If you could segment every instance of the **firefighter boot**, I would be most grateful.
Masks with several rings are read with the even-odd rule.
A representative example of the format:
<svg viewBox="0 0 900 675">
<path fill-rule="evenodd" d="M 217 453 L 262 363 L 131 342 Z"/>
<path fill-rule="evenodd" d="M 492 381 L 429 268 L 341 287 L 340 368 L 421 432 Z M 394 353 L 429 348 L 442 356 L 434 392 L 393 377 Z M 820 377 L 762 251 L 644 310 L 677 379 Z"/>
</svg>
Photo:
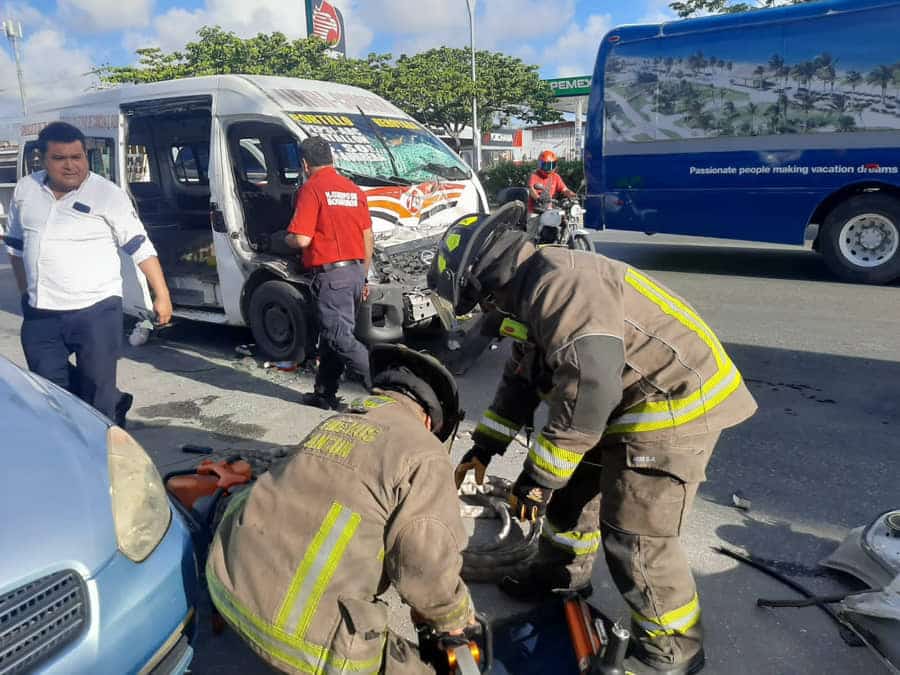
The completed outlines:
<svg viewBox="0 0 900 675">
<path fill-rule="evenodd" d="M 632 634 L 636 639 L 632 641 L 632 648 L 624 663 L 626 672 L 635 675 L 648 675 L 658 673 L 669 675 L 692 675 L 701 671 L 705 665 L 705 655 L 702 645 L 703 631 L 700 621 L 682 634 L 650 638 L 636 623 L 632 624 Z M 675 661 L 671 655 L 673 651 L 677 654 L 693 653 L 689 658 Z M 668 643 L 673 640 L 678 644 L 675 649 Z"/>
</svg>

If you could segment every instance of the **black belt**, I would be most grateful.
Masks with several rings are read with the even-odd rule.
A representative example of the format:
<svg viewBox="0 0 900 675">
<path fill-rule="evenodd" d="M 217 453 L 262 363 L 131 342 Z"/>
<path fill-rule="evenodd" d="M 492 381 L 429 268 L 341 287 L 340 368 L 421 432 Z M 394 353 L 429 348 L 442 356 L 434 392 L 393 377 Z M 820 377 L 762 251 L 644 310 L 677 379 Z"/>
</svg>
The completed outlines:
<svg viewBox="0 0 900 675">
<path fill-rule="evenodd" d="M 352 259 L 350 260 L 344 260 L 313 267 L 312 270 L 317 273 L 331 271 L 340 268 L 353 265 L 363 264 L 365 261 L 358 259 Z"/>
</svg>

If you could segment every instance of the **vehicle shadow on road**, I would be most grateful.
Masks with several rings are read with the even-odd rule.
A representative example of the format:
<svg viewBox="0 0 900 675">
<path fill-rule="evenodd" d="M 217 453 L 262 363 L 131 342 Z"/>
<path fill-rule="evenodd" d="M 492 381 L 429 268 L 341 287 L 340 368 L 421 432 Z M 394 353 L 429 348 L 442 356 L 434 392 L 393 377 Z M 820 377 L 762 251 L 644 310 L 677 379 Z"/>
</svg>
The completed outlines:
<svg viewBox="0 0 900 675">
<path fill-rule="evenodd" d="M 667 243 L 656 243 L 649 239 L 646 243 L 607 242 L 602 239 L 595 239 L 594 246 L 596 251 L 609 257 L 627 262 L 647 271 L 667 271 L 750 277 L 842 283 L 827 267 L 821 256 L 814 251 L 801 249 L 768 249 L 764 248 Z M 900 286 L 900 279 L 890 285 Z"/>
</svg>

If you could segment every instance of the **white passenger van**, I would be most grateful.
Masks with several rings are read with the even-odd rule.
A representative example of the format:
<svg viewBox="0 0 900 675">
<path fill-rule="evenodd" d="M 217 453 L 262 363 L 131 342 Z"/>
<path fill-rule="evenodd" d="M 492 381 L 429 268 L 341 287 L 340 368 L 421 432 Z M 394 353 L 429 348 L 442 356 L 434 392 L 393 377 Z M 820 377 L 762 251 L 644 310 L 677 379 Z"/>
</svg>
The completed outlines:
<svg viewBox="0 0 900 675">
<path fill-rule="evenodd" d="M 70 122 L 85 132 L 91 169 L 128 190 L 159 254 L 168 280 L 177 317 L 229 325 L 249 325 L 260 350 L 274 360 L 302 359 L 313 334 L 309 275 L 302 269 L 297 254 L 280 252 L 270 242 L 271 234 L 287 228 L 302 175 L 298 142 L 307 136 L 320 135 L 332 143 L 337 169 L 367 192 L 376 244 L 369 301 L 361 308 L 356 333 L 366 342 L 402 340 L 404 328 L 429 322 L 437 315 L 424 280 L 437 241 L 448 225 L 463 215 L 487 211 L 486 195 L 473 172 L 439 139 L 398 108 L 370 92 L 338 84 L 279 77 L 223 75 L 126 86 L 91 93 L 31 114 L 23 125 L 19 148 L 19 176 L 36 170 L 36 137 L 42 127 L 56 119 Z M 146 282 L 128 261 L 124 261 L 126 313 L 145 318 L 152 308 Z"/>
</svg>

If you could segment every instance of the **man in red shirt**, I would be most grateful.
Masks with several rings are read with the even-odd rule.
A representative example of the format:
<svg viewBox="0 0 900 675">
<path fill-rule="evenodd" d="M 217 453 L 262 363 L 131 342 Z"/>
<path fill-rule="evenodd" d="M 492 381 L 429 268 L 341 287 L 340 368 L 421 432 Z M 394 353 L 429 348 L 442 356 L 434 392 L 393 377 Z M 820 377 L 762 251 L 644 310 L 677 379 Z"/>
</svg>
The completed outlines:
<svg viewBox="0 0 900 675">
<path fill-rule="evenodd" d="M 560 194 L 573 198 L 577 195 L 570 190 L 557 172 L 557 157 L 555 153 L 549 150 L 545 150 L 540 154 L 538 162 L 538 168 L 530 177 L 528 183 L 529 197 L 528 212 L 533 213 L 537 205 L 541 202 L 543 193 L 549 194 L 550 199 L 554 199 Z M 538 189 L 539 184 L 542 188 Z"/>
<path fill-rule="evenodd" d="M 338 409 L 340 404 L 336 395 L 341 375 L 347 365 L 361 379 L 367 388 L 371 387 L 368 349 L 354 336 L 357 304 L 367 296 L 366 280 L 373 252 L 371 219 L 365 194 L 349 180 L 338 174 L 334 168 L 332 151 L 327 141 L 319 137 L 312 137 L 301 142 L 302 164 L 308 178 L 301 189 L 285 241 L 290 247 L 302 250 L 304 266 L 314 272 L 313 291 L 316 297 L 320 334 L 320 361 L 313 393 L 304 396 L 303 403 L 326 409 Z"/>
</svg>

